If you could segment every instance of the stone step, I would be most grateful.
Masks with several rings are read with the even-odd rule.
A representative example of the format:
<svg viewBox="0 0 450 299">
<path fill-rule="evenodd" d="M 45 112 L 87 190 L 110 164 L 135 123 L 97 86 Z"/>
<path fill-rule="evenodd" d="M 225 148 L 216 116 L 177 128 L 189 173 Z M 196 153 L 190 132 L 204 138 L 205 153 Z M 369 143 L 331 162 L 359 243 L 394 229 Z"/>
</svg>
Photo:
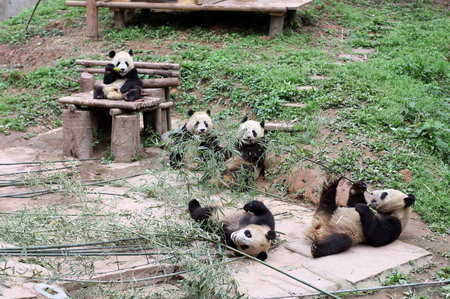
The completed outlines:
<svg viewBox="0 0 450 299">
<path fill-rule="evenodd" d="M 321 75 L 312 75 L 308 77 L 310 78 L 308 79 L 317 80 L 326 80 L 331 78 L 329 76 Z"/>
</svg>

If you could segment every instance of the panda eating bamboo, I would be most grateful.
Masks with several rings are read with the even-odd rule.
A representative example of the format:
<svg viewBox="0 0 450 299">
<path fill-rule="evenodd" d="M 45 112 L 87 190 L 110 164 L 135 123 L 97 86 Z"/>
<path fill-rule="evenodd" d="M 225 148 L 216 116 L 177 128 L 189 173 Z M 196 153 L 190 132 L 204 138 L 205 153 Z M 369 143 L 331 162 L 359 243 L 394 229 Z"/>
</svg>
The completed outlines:
<svg viewBox="0 0 450 299">
<path fill-rule="evenodd" d="M 339 207 L 336 203 L 336 189 L 341 178 L 325 183 L 321 195 L 319 205 L 312 220 L 311 227 L 306 231 L 306 236 L 313 241 L 311 248 L 311 253 L 314 258 L 340 253 L 360 243 L 364 243 L 376 247 L 384 246 L 396 240 L 404 230 L 409 220 L 411 212 L 411 206 L 416 200 L 414 195 L 407 195 L 397 190 L 392 189 L 372 191 L 368 206 L 363 193 L 367 190 L 366 184 L 361 181 L 354 183 L 349 192 L 347 207 Z"/>
</svg>

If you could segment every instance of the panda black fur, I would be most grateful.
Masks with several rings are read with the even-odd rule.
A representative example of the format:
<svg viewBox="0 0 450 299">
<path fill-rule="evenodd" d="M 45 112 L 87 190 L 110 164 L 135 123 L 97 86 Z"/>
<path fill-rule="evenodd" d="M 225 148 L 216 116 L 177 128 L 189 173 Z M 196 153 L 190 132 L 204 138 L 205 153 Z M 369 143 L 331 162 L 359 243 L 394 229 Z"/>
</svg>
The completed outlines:
<svg viewBox="0 0 450 299">
<path fill-rule="evenodd" d="M 238 152 L 238 156 L 232 157 L 227 161 L 225 166 L 226 170 L 222 174 L 223 182 L 226 184 L 236 179 L 236 171 L 243 169 L 246 172 L 256 179 L 261 175 L 264 176 L 265 168 L 265 161 L 267 145 L 264 132 L 264 121 L 260 122 L 249 120 L 246 115 L 241 122 L 241 124 L 238 130 L 237 139 L 235 146 L 236 151 Z M 246 175 L 245 179 L 245 183 L 248 184 L 249 179 Z"/>
<path fill-rule="evenodd" d="M 134 101 L 141 97 L 143 82 L 139 77 L 133 61 L 133 52 L 130 48 L 129 52 L 122 51 L 117 53 L 114 51 L 109 52 L 109 57 L 112 58 L 112 62 L 106 65 L 104 77 L 102 85 L 97 87 L 94 91 L 94 99 L 103 99 L 105 98 L 113 100 L 117 100 Z"/>
<path fill-rule="evenodd" d="M 196 199 L 189 201 L 189 211 L 192 218 L 196 221 L 204 224 L 208 221 L 212 221 L 223 225 L 223 232 L 222 239 L 225 244 L 257 258 L 261 260 L 265 260 L 272 241 L 276 236 L 275 229 L 275 223 L 274 218 L 270 210 L 265 206 L 263 202 L 255 200 L 251 201 L 244 205 L 243 210 L 210 206 L 206 207 L 201 207 L 200 203 Z"/>
<path fill-rule="evenodd" d="M 202 152 L 208 149 L 212 150 L 216 154 L 222 151 L 219 140 L 213 133 L 213 124 L 210 110 L 195 112 L 189 109 L 188 114 L 189 118 L 178 133 L 172 133 L 171 137 L 174 141 L 175 149 L 171 151 L 169 159 L 171 167 L 176 168 L 181 167 L 183 158 L 183 150 L 182 145 L 192 139 L 199 138 L 200 142 L 199 148 Z"/>
<path fill-rule="evenodd" d="M 387 245 L 397 239 L 405 228 L 409 220 L 411 212 L 411 206 L 415 201 L 414 195 L 408 195 L 393 189 L 373 191 L 369 203 L 376 212 L 372 213 L 364 198 L 366 187 L 365 182 L 359 181 L 352 185 L 349 194 L 348 206 L 355 205 L 355 207 L 338 207 L 336 203 L 336 189 L 341 178 L 324 184 L 320 199 L 319 205 L 312 221 L 311 226 L 306 232 L 306 236 L 313 241 L 311 252 L 313 257 L 318 257 L 340 253 L 360 243 L 364 243 L 376 247 Z"/>
</svg>

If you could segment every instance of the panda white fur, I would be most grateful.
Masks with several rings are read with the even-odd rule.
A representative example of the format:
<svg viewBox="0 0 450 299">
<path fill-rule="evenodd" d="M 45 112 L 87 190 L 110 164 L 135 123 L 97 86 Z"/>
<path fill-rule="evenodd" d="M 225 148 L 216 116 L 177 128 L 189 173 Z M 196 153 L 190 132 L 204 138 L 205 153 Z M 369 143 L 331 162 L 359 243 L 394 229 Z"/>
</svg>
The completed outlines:
<svg viewBox="0 0 450 299">
<path fill-rule="evenodd" d="M 172 133 L 170 137 L 174 140 L 174 148 L 170 154 L 170 164 L 173 168 L 177 168 L 181 167 L 183 158 L 184 144 L 195 139 L 200 140 L 199 148 L 202 153 L 209 149 L 213 151 L 214 155 L 222 151 L 219 140 L 213 133 L 213 123 L 210 110 L 195 112 L 189 109 L 188 114 L 189 118 L 178 133 Z"/>
<path fill-rule="evenodd" d="M 222 173 L 222 183 L 229 186 L 231 182 L 235 182 L 238 176 L 243 173 L 244 175 L 244 183 L 248 185 L 251 176 L 253 180 L 257 179 L 260 175 L 264 176 L 265 166 L 265 160 L 267 145 L 265 138 L 264 121 L 260 122 L 249 120 L 246 115 L 241 122 L 237 135 L 237 141 L 235 145 L 235 148 L 239 155 L 229 158 L 226 162 L 225 169 Z"/>
<path fill-rule="evenodd" d="M 367 188 L 364 182 L 360 181 L 353 184 L 350 190 L 347 207 L 338 207 L 336 203 L 336 189 L 341 178 L 325 183 L 321 195 L 319 205 L 314 216 L 310 228 L 306 231 L 306 236 L 313 241 L 311 252 L 313 257 L 319 257 L 343 252 L 352 246 L 362 243 L 377 247 L 386 245 L 396 240 L 405 228 L 409 220 L 411 212 L 411 206 L 415 201 L 414 195 L 407 195 L 395 189 L 377 190 L 372 192 L 369 204 L 376 212 L 372 213 L 363 195 Z"/>
<path fill-rule="evenodd" d="M 275 223 L 274 218 L 270 210 L 265 206 L 263 202 L 255 200 L 251 201 L 244 205 L 243 210 L 239 210 L 228 208 L 210 206 L 206 207 L 201 207 L 200 203 L 196 199 L 189 201 L 189 211 L 191 216 L 195 221 L 199 222 L 208 227 L 208 221 L 215 223 L 219 223 L 223 225 L 223 230 L 222 241 L 229 246 L 239 250 L 245 253 L 261 260 L 265 260 L 272 241 L 276 236 L 275 229 Z"/>
<path fill-rule="evenodd" d="M 94 99 L 103 99 L 133 101 L 141 97 L 143 82 L 139 77 L 133 61 L 133 51 L 129 49 L 129 52 L 122 51 L 117 53 L 114 51 L 109 52 L 109 57 L 112 58 L 111 63 L 107 64 L 105 68 L 105 72 L 103 82 L 101 85 L 96 87 L 94 91 Z"/>
</svg>

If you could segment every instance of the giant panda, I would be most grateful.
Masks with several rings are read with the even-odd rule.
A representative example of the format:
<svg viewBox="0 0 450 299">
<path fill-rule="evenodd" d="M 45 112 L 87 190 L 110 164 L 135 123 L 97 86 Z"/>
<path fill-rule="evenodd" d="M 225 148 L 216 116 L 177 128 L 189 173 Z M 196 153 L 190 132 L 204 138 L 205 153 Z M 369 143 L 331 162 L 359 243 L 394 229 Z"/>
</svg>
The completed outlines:
<svg viewBox="0 0 450 299">
<path fill-rule="evenodd" d="M 415 195 L 407 195 L 397 190 L 392 189 L 372 191 L 369 203 L 373 210 L 365 203 L 364 194 L 366 187 L 365 183 L 361 181 L 354 183 L 349 192 L 348 205 L 355 205 L 355 207 L 339 207 L 336 203 L 336 189 L 341 178 L 325 182 L 321 195 L 319 205 L 312 220 L 311 227 L 306 231 L 306 236 L 313 241 L 311 248 L 311 255 L 316 258 L 342 252 L 360 243 L 364 243 L 376 247 L 387 245 L 397 239 L 405 228 L 409 220 L 411 212 L 411 206 L 415 201 Z"/>
<path fill-rule="evenodd" d="M 94 99 L 102 99 L 106 98 L 112 100 L 117 100 L 134 101 L 141 97 L 143 82 L 139 77 L 133 61 L 133 52 L 130 48 L 129 52 L 121 51 L 117 53 L 114 51 L 110 51 L 109 56 L 112 60 L 111 63 L 107 64 L 105 68 L 105 72 L 103 82 L 100 86 L 96 87 L 94 91 Z"/>
<path fill-rule="evenodd" d="M 263 202 L 255 200 L 251 201 L 244 205 L 243 210 L 238 210 L 230 208 L 214 207 L 215 206 L 202 207 L 196 199 L 190 201 L 188 205 L 190 214 L 195 221 L 200 222 L 207 227 L 211 223 L 220 223 L 223 227 L 222 241 L 227 245 L 261 260 L 265 260 L 272 241 L 276 237 L 275 228 L 275 223 L 274 218 L 270 210 L 265 206 Z"/>
<path fill-rule="evenodd" d="M 229 185 L 241 178 L 237 178 L 243 175 L 243 181 L 244 185 L 248 185 L 251 179 L 256 180 L 260 175 L 264 177 L 267 145 L 264 128 L 265 122 L 263 121 L 260 122 L 252 120 L 248 120 L 248 116 L 245 116 L 242 120 L 237 133 L 237 141 L 234 147 L 238 154 L 228 159 L 225 164 L 225 169 L 222 173 L 222 183 Z M 227 156 L 231 156 L 229 153 Z"/>
<path fill-rule="evenodd" d="M 214 154 L 219 153 L 222 149 L 218 138 L 213 132 L 213 123 L 210 110 L 193 112 L 195 111 L 189 109 L 188 114 L 189 118 L 178 132 L 171 134 L 170 138 L 174 140 L 174 145 L 169 157 L 170 162 L 170 166 L 176 169 L 181 167 L 184 154 L 184 145 L 188 142 L 197 139 L 200 141 L 199 148 L 201 152 L 201 155 L 206 157 L 205 153 L 208 149 L 213 151 Z"/>
</svg>

